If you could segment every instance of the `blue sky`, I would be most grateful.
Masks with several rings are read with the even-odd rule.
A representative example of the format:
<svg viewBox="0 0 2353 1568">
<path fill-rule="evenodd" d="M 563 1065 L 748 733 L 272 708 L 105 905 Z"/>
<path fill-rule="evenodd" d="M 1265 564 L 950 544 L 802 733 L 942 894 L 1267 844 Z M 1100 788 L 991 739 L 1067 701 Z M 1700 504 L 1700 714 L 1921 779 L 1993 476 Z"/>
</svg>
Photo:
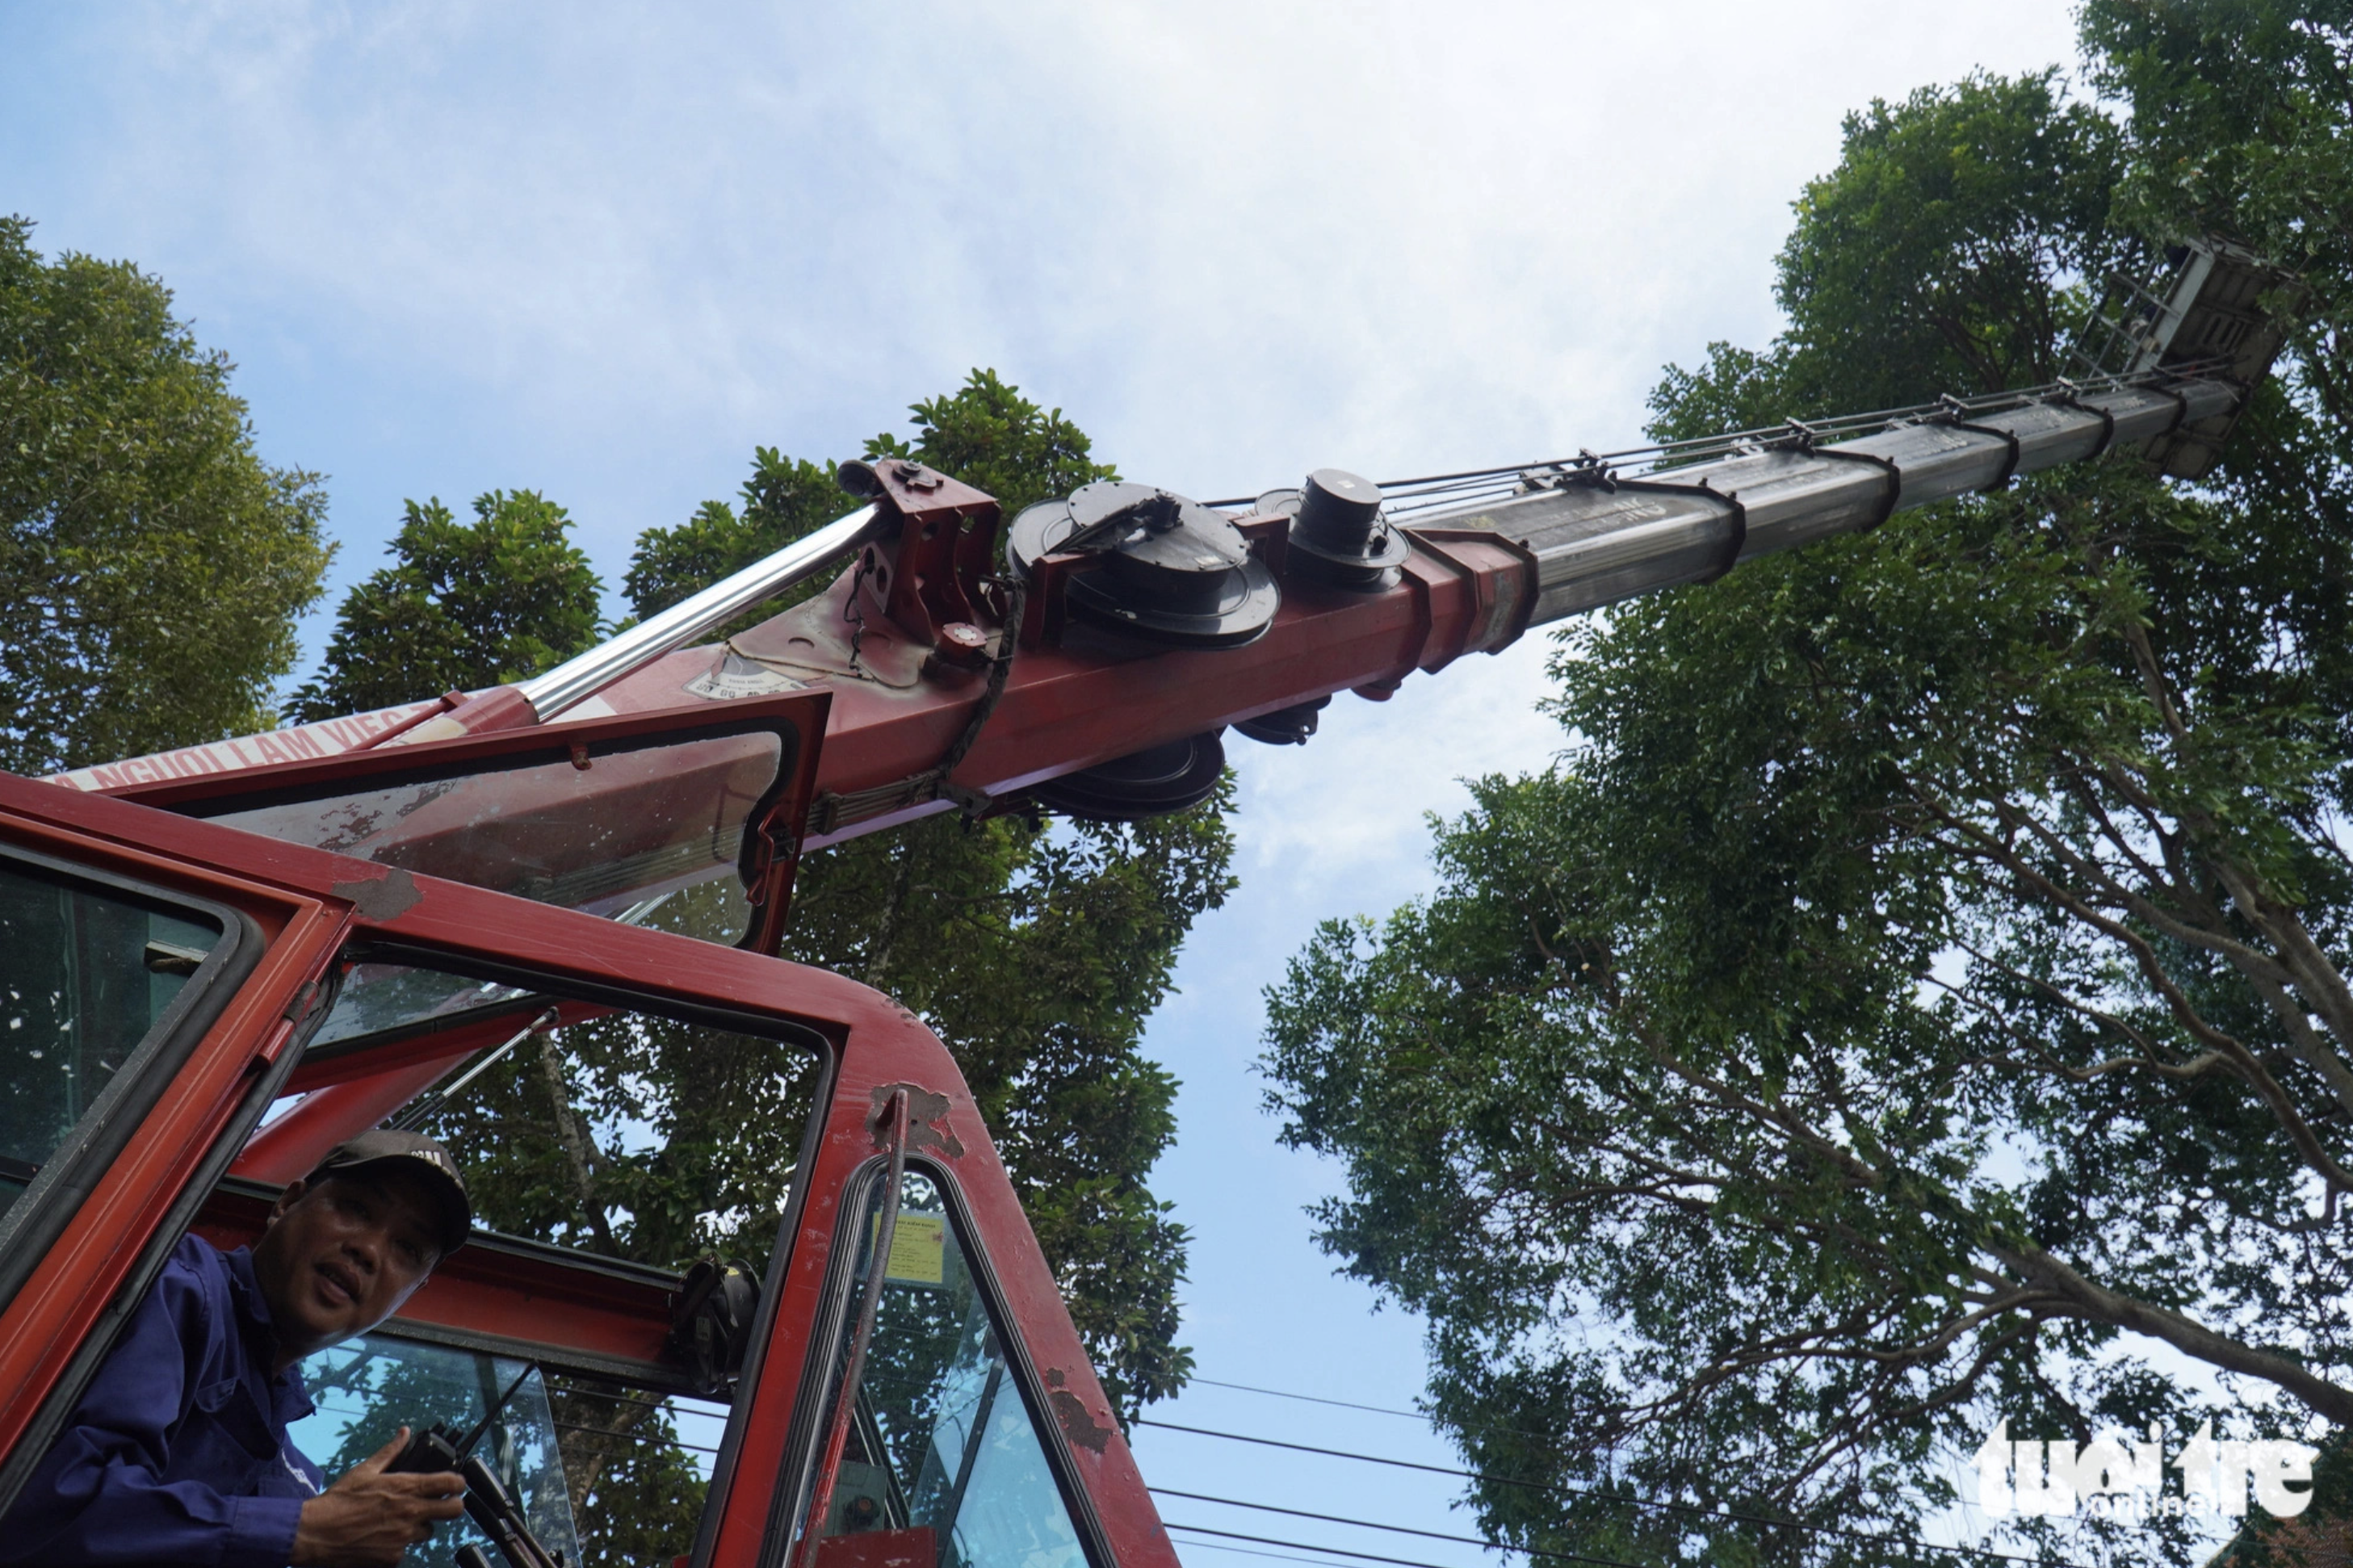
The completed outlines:
<svg viewBox="0 0 2353 1568">
<path fill-rule="evenodd" d="M 755 444 L 839 457 L 982 364 L 1070 413 L 1123 473 L 1198 496 L 1252 493 L 1329 464 L 1387 478 L 1630 443 L 1661 365 L 1773 333 L 1770 264 L 1801 183 L 1832 166 L 1843 112 L 1978 68 L 2015 72 L 2073 59 L 2071 18 L 2053 0 L 1989 0 L 1967 7 L 1812 0 L 1779 4 L 1120 5 L 52 5 L 0 0 L 0 208 L 37 219 L 38 246 L 132 259 L 167 280 L 204 342 L 231 353 L 266 456 L 328 474 L 336 590 L 377 564 L 404 499 L 530 486 L 568 506 L 606 582 L 617 585 L 635 533 L 735 490 Z M 1196 1236 L 1186 1331 L 1205 1377 L 1398 1407 L 1420 1389 L 1419 1331 L 1314 1251 L 1302 1206 L 1333 1190 L 1334 1171 L 1277 1148 L 1254 1073 L 1262 990 L 1322 917 L 1382 912 L 1427 886 L 1425 813 L 1459 810 L 1463 775 L 1543 765 L 1559 741 L 1536 713 L 1545 647 L 1536 637 L 1371 704 L 1343 697 L 1309 748 L 1274 751 L 1237 740 L 1240 894 L 1197 931 L 1149 1046 L 1183 1078 L 1181 1142 L 1157 1179 Z M 1455 1531 L 1450 1482 L 1145 1429 L 1137 1452 L 1155 1485 Z M 1201 1387 L 1157 1413 L 1167 1419 L 1447 1463 L 1447 1451 L 1415 1422 Z M 1170 1501 L 1168 1518 L 1457 1564 L 1474 1552 Z"/>
</svg>

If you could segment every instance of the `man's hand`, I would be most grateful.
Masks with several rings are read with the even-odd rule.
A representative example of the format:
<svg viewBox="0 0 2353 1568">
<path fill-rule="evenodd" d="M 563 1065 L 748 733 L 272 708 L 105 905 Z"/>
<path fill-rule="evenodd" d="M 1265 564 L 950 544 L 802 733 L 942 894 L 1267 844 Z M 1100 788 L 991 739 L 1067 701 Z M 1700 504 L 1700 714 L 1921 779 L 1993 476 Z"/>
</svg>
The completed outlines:
<svg viewBox="0 0 2353 1568">
<path fill-rule="evenodd" d="M 302 1504 L 291 1562 L 295 1568 L 397 1568 L 407 1548 L 428 1538 L 433 1522 L 457 1518 L 463 1510 L 464 1479 L 453 1472 L 385 1474 L 385 1468 L 405 1447 L 410 1433 L 405 1426 L 392 1441 L 340 1478 L 328 1490 Z"/>
</svg>

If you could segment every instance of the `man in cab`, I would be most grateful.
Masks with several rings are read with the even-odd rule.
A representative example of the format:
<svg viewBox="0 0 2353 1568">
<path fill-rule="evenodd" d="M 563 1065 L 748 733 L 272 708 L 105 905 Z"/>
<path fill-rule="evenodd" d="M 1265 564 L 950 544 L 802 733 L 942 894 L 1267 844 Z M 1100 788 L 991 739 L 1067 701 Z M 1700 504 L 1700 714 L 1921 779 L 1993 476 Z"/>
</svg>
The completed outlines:
<svg viewBox="0 0 2353 1568">
<path fill-rule="evenodd" d="M 185 1563 L 233 1568 L 391 1568 L 438 1522 L 459 1515 L 464 1484 L 459 1475 L 386 1473 L 408 1432 L 332 1483 L 290 1438 L 289 1426 L 313 1410 L 298 1369 L 303 1357 L 373 1329 L 397 1310 L 469 1233 L 471 1209 L 456 1161 L 436 1142 L 414 1133 L 378 1129 L 338 1145 L 309 1177 L 286 1187 L 256 1244 L 225 1252 L 193 1234 L 182 1239 L 0 1528 L 0 1563 L 50 1565 Z"/>
</svg>

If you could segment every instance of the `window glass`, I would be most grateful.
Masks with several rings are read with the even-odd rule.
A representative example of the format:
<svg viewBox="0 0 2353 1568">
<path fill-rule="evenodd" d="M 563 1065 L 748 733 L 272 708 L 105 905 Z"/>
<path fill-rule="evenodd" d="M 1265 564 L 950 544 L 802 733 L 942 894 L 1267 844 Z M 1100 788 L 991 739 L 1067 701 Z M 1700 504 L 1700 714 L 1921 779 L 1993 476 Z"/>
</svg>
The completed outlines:
<svg viewBox="0 0 2353 1568">
<path fill-rule="evenodd" d="M 1084 1568 L 1085 1553 L 943 1196 L 930 1177 L 910 1171 L 903 1179 L 902 1203 L 872 1337 L 864 1362 L 838 1480 L 822 1525 L 817 1566 L 881 1560 L 848 1538 L 891 1531 L 890 1558 L 948 1568 Z M 857 1275 L 849 1287 L 852 1319 L 872 1259 L 882 1196 L 879 1181 L 868 1202 Z M 837 1386 L 854 1323 L 845 1323 L 833 1376 Z"/>
<path fill-rule="evenodd" d="M 814 1036 L 753 1034 L 705 1021 L 623 1008 L 573 1008 L 568 1020 L 540 1027 L 550 996 L 536 991 L 480 1036 L 481 1048 L 450 1064 L 443 1079 L 388 1119 L 442 1141 L 465 1173 L 480 1228 L 681 1274 L 706 1255 L 765 1264 L 818 1110 L 822 1060 Z M 566 1468 L 575 1485 L 576 1526 L 588 1551 L 603 1559 L 666 1564 L 691 1550 L 705 1480 L 691 1436 L 622 1380 L 606 1382 L 565 1371 L 565 1344 L 552 1339 L 541 1352 L 556 1373 L 553 1399 Z M 534 1329 L 531 1312 L 519 1310 L 501 1331 L 522 1355 Z M 411 969 L 417 995 L 455 977 Z M 706 1346 L 714 1360 L 724 1360 L 724 1338 Z M 365 1055 L 373 1041 L 341 1047 Z"/>
<path fill-rule="evenodd" d="M 10 1208 L 156 1026 L 224 933 L 217 921 L 0 857 L 0 1215 Z"/>
<path fill-rule="evenodd" d="M 517 987 L 395 963 L 360 963 L 346 972 L 332 1011 L 311 1038 L 313 1048 L 428 1024 L 444 1027 L 466 1013 L 513 1005 L 528 994 Z M 736 879 L 728 876 L 649 898 L 615 916 L 623 921 L 727 945 L 739 939 L 747 926 L 750 908 Z"/>
<path fill-rule="evenodd" d="M 333 1479 L 391 1441 L 404 1425 L 419 1431 L 439 1423 L 457 1441 L 500 1408 L 473 1447 L 522 1506 L 532 1532 L 551 1552 L 561 1552 L 568 1563 L 581 1561 L 569 1494 L 546 1386 L 539 1370 L 521 1361 L 377 1333 L 316 1353 L 301 1364 L 316 1413 L 290 1427 L 291 1439 Z M 461 1546 L 480 1544 L 493 1563 L 503 1560 L 470 1517 L 436 1528 L 432 1541 L 411 1548 L 404 1562 L 412 1568 L 449 1568 Z"/>
<path fill-rule="evenodd" d="M 369 1036 L 400 1034 L 421 1026 L 446 1027 L 465 1015 L 514 1004 L 529 994 L 518 987 L 396 963 L 363 962 L 352 965 L 344 973 L 332 1008 L 311 1037 L 311 1050 L 352 1041 Z"/>
<path fill-rule="evenodd" d="M 357 784 L 332 795 L 217 812 L 213 819 L 248 831 L 553 904 L 642 922 L 683 889 L 734 874 L 750 816 L 778 776 L 784 743 L 774 731 L 755 730 L 678 742 L 600 750 L 566 759 L 406 782 Z M 733 929 L 694 932 L 728 942 L 742 935 L 748 910 L 739 891 L 724 910 Z"/>
</svg>

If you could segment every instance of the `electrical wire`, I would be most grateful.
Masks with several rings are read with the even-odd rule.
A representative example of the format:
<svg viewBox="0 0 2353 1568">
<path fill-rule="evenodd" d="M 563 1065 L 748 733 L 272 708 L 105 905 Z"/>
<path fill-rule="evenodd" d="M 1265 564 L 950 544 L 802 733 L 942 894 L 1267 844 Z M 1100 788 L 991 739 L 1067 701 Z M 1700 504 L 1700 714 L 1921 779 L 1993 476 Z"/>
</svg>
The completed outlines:
<svg viewBox="0 0 2353 1568">
<path fill-rule="evenodd" d="M 1195 1375 L 1187 1380 L 1188 1385 L 1194 1384 L 1410 1419 L 1432 1425 L 1435 1419 L 1426 1413 L 1363 1404 L 1223 1381 Z M 1539 1437 L 1537 1434 L 1519 1432 L 1499 1427 L 1482 1428 L 1509 1435 Z"/>
<path fill-rule="evenodd" d="M 570 1385 L 560 1385 L 551 1389 L 551 1393 L 565 1397 L 584 1398 L 658 1408 L 674 1408 L 674 1401 L 690 1400 L 715 1406 L 714 1410 L 705 1411 L 689 1410 L 689 1414 L 722 1414 L 728 1408 L 732 1402 L 715 1396 L 682 1394 L 650 1399 L 630 1394 Z"/>
<path fill-rule="evenodd" d="M 1166 1528 L 1229 1540 L 1314 1552 L 1370 1563 L 1395 1565 L 1398 1568 L 1446 1568 L 1423 1561 L 1218 1530 L 1168 1521 Z M 1543 1554 L 1571 1563 L 1599 1565 L 1602 1568 L 1641 1568 L 1626 1561 L 1576 1553 L 1556 1552 Z M 1516 1548 L 1493 1546 L 1490 1543 L 1476 1542 L 1500 1551 L 1520 1551 Z"/>
<path fill-rule="evenodd" d="M 1272 1397 L 1389 1415 L 1412 1420 L 1436 1430 L 1440 1425 L 1439 1418 L 1427 1412 L 1374 1405 L 1203 1377 L 1196 1375 L 1188 1379 L 1187 1386 L 1197 1384 Z M 1466 1435 L 1496 1435 L 1523 1438 L 1548 1446 L 1558 1442 L 1558 1434 L 1546 1434 L 1489 1423 L 1479 1423 L 1466 1426 L 1451 1423 Z M 1912 1489 L 1895 1489 L 1898 1494 L 1936 1507 L 1937 1500 L 1930 1499 Z"/>
<path fill-rule="evenodd" d="M 620 1438 L 641 1443 L 667 1443 L 694 1452 L 715 1455 L 721 1451 L 717 1447 L 690 1443 L 670 1435 L 633 1431 L 623 1431 L 555 1420 L 550 1424 L 560 1430 L 596 1435 L 608 1438 Z"/>
<path fill-rule="evenodd" d="M 1190 1548 L 1212 1550 L 1258 1558 L 1314 1564 L 1318 1568 L 1335 1568 L 1328 1558 L 1309 1558 L 1292 1553 L 1266 1552 L 1248 1547 L 1229 1545 L 1215 1542 L 1195 1540 L 1185 1542 Z"/>
<path fill-rule="evenodd" d="M 1479 1537 L 1451 1534 L 1415 1528 L 1378 1523 L 1352 1518 L 1155 1487 L 1146 1489 L 1155 1495 L 1178 1498 L 1225 1506 L 1451 1542 L 1478 1545 L 1491 1550 L 1519 1552 L 1529 1557 L 1590 1563 L 1609 1561 L 1558 1550 L 1520 1547 Z"/>
<path fill-rule="evenodd" d="M 1436 1429 L 1440 1425 L 1439 1418 L 1427 1412 L 1374 1405 L 1218 1380 L 1196 1375 L 1188 1379 L 1188 1385 L 1195 1384 L 1262 1395 L 1409 1419 Z M 1519 1437 L 1548 1445 L 1558 1441 L 1557 1434 L 1545 1434 L 1483 1422 L 1467 1430 L 1478 1433 Z"/>
<path fill-rule="evenodd" d="M 1134 1425 L 1324 1456 L 1337 1458 L 1560 1495 L 1588 1496 L 1614 1505 L 1652 1510 L 1703 1519 L 1752 1523 L 1862 1542 L 2049 1567 L 2048 1560 L 2002 1552 L 1992 1548 L 1934 1543 L 1917 1538 L 1854 1531 L 1762 1515 L 1616 1495 L 1573 1484 L 1538 1481 L 1188 1426 L 1137 1416 Z"/>
</svg>

